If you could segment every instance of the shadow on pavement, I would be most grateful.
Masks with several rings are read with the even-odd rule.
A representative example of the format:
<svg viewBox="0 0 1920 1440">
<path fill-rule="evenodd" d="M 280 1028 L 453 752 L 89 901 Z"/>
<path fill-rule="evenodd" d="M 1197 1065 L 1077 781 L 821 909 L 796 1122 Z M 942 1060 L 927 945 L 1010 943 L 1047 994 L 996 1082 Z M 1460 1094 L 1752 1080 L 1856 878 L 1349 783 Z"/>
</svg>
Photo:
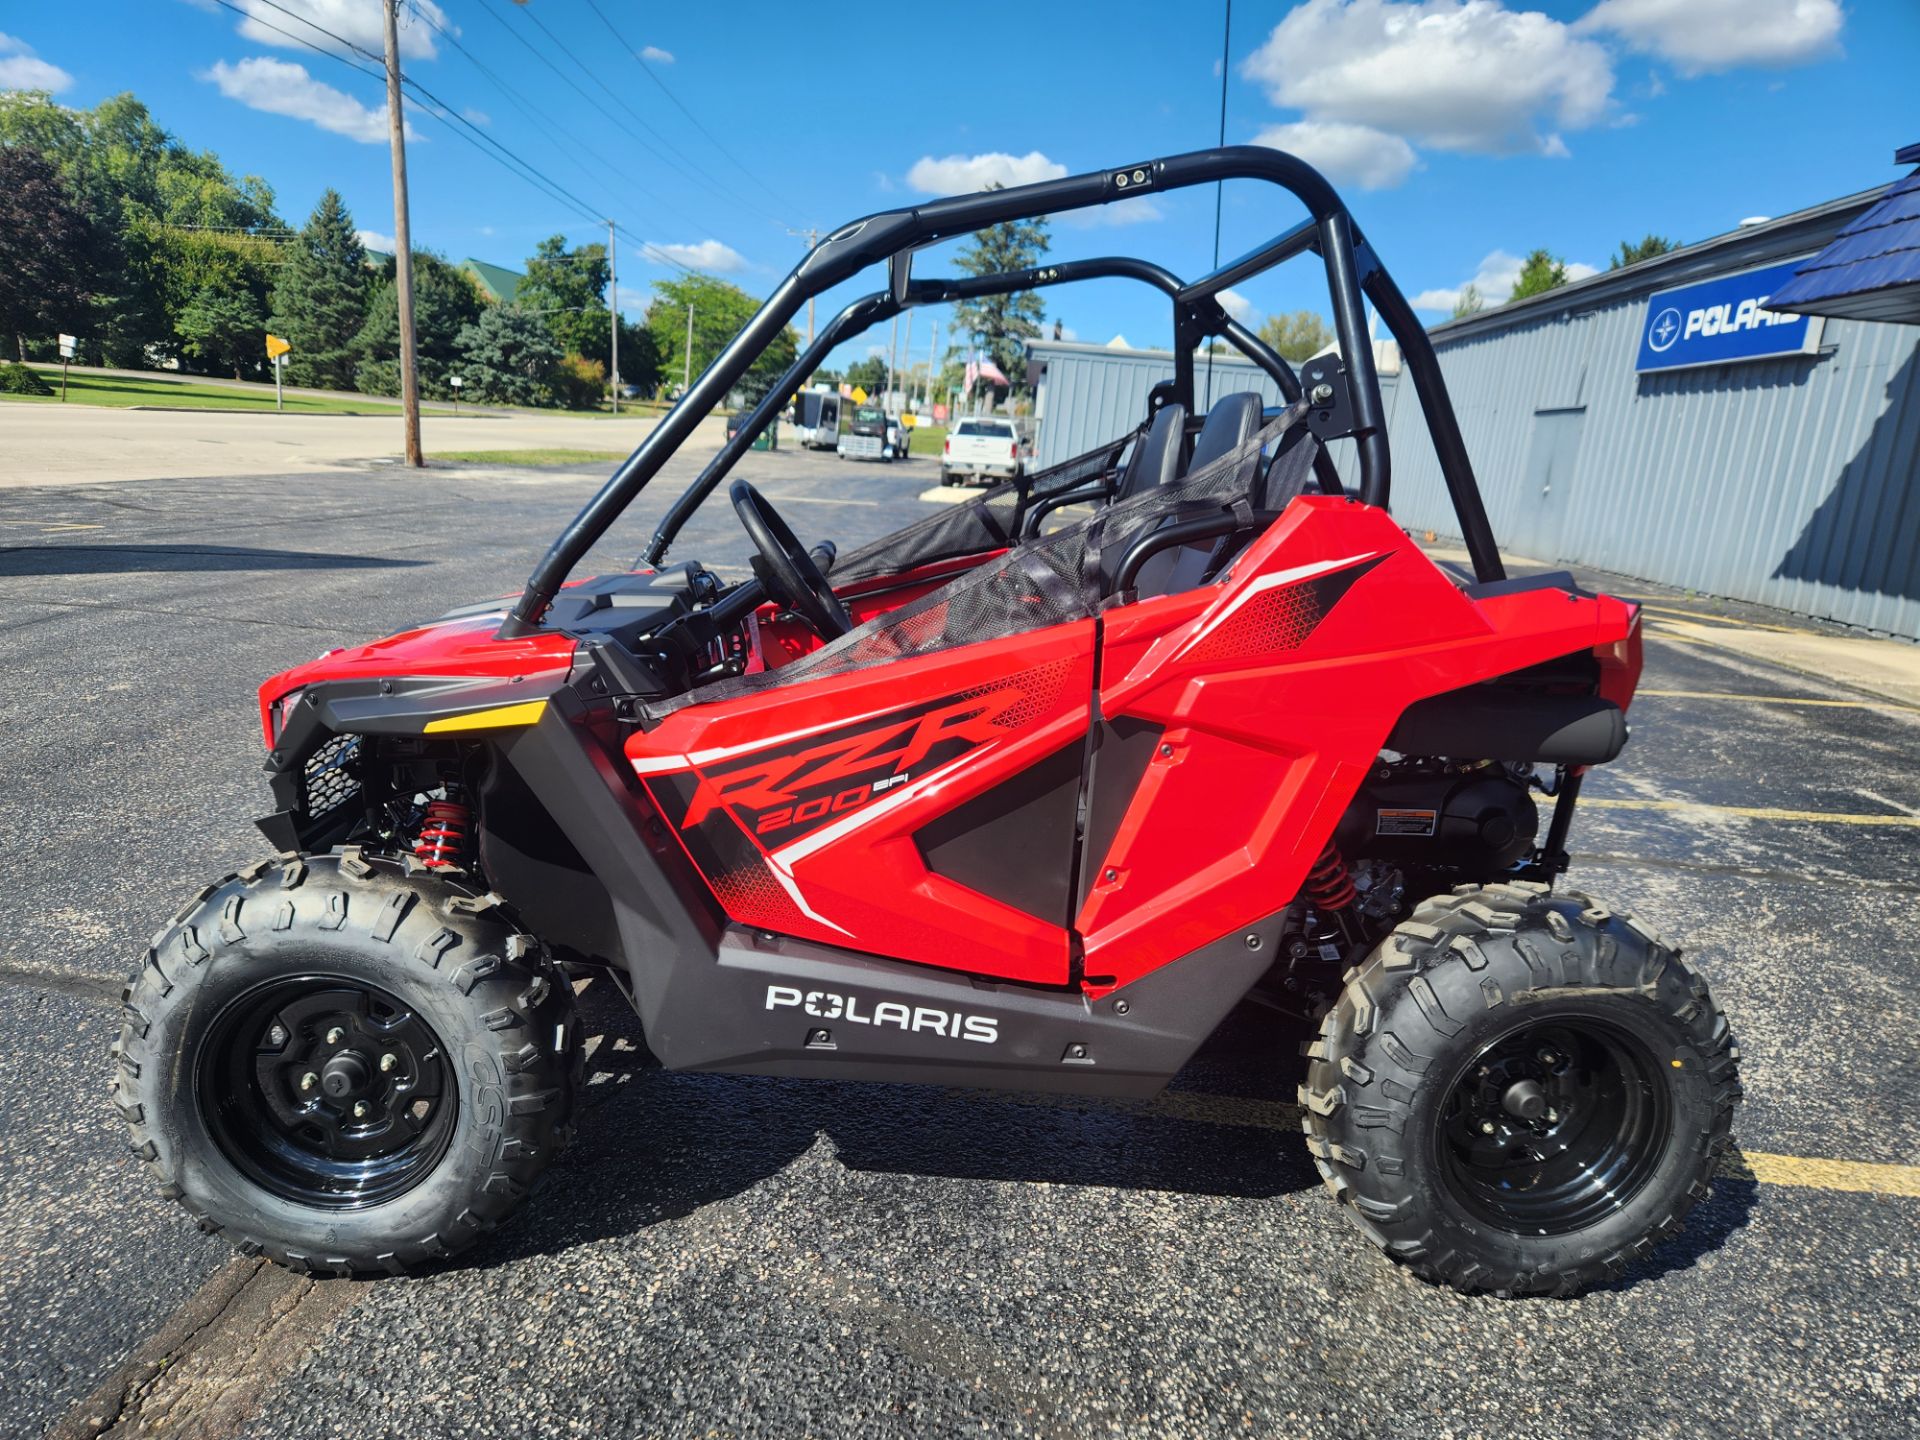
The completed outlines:
<svg viewBox="0 0 1920 1440">
<path fill-rule="evenodd" d="M 221 546 L 111 545 L 73 545 L 0 547 L 0 576 L 40 576 L 138 573 L 413 568 L 429 561 Z"/>
<path fill-rule="evenodd" d="M 663 1071 L 639 1041 L 639 1025 L 617 996 L 581 996 L 582 1034 L 600 1040 L 588 1064 L 578 1138 L 520 1221 L 473 1253 L 470 1263 L 481 1268 L 638 1232 L 739 1194 L 793 1164 L 824 1136 L 848 1170 L 952 1179 L 1029 1182 L 1268 1199 L 1320 1185 L 1299 1137 L 1284 1131 L 1206 1124 L 1128 1104 L 895 1085 L 797 1081 Z M 1249 1094 L 1249 1086 L 1222 1073 L 1241 1068 L 1237 1053 L 1205 1065 L 1206 1093 Z M 1292 1043 L 1275 1043 L 1266 1060 L 1293 1054 Z"/>
</svg>

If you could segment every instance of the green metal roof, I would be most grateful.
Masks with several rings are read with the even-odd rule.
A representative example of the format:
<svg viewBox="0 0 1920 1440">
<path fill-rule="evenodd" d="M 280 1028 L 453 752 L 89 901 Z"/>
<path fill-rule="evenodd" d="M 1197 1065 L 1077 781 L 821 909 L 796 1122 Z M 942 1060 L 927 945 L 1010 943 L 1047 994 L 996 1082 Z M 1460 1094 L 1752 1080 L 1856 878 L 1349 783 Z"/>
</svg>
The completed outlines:
<svg viewBox="0 0 1920 1440">
<path fill-rule="evenodd" d="M 525 278 L 524 274 L 468 257 L 461 262 L 460 268 L 473 277 L 481 289 L 490 299 L 502 303 L 512 303 L 520 284 Z"/>
</svg>

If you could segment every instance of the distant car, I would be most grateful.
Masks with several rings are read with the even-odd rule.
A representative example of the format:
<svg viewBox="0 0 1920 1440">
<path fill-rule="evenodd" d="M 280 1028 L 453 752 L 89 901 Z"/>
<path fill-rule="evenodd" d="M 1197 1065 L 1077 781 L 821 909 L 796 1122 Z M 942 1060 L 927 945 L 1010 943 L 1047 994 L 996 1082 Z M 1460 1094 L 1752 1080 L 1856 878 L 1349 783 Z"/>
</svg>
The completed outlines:
<svg viewBox="0 0 1920 1440">
<path fill-rule="evenodd" d="M 946 485 L 1017 478 L 1021 471 L 1021 442 L 1014 423 L 1010 420 L 987 417 L 972 417 L 960 420 L 947 436 L 943 451 L 941 481 Z"/>
<path fill-rule="evenodd" d="M 879 406 L 860 405 L 855 408 L 848 430 L 839 437 L 838 454 L 844 458 L 892 461 L 897 452 L 894 445 L 895 424 Z"/>
</svg>

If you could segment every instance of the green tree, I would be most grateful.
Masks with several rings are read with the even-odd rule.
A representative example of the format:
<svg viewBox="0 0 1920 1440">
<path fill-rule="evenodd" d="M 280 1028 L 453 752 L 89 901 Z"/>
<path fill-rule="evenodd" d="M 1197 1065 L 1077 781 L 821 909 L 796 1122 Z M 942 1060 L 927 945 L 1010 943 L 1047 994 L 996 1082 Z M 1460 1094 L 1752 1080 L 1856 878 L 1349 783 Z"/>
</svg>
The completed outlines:
<svg viewBox="0 0 1920 1440">
<path fill-rule="evenodd" d="M 74 261 L 92 250 L 92 226 L 52 162 L 32 149 L 0 146 L 0 336 L 12 335 L 17 356 L 25 359 L 27 342 L 81 324 L 88 316 L 92 300 L 87 277 Z"/>
<path fill-rule="evenodd" d="M 487 306 L 475 321 L 463 327 L 457 337 L 458 362 L 465 384 L 463 393 L 476 400 L 517 405 L 539 405 L 550 399 L 555 371 L 563 356 L 540 317 L 529 315 L 511 306 Z"/>
<path fill-rule="evenodd" d="M 966 335 L 1011 378 L 1024 372 L 1026 342 L 1039 336 L 1045 308 L 1037 293 L 1028 291 L 958 303 L 953 308 L 955 331 Z M 1037 266 L 1049 251 L 1050 238 L 1046 217 L 1037 218 L 1004 222 L 976 232 L 971 245 L 957 254 L 954 261 L 966 275 L 988 275 Z"/>
<path fill-rule="evenodd" d="M 1484 309 L 1485 303 L 1478 286 L 1470 282 L 1461 289 L 1452 310 L 1452 315 L 1455 319 L 1478 313 Z"/>
<path fill-rule="evenodd" d="M 236 379 L 242 379 L 242 364 L 263 352 L 265 330 L 264 313 L 257 296 L 244 285 L 224 287 L 208 285 L 182 310 L 176 322 L 176 331 L 183 341 L 183 350 L 209 367 L 231 368 Z"/>
<path fill-rule="evenodd" d="M 1258 334 L 1284 359 L 1296 364 L 1322 352 L 1335 338 L 1320 314 L 1311 310 L 1303 309 L 1287 314 L 1275 314 L 1268 317 L 1259 328 Z"/>
<path fill-rule="evenodd" d="M 1544 249 L 1535 249 L 1526 257 L 1508 300 L 1519 300 L 1543 293 L 1565 285 L 1568 279 L 1565 263 Z"/>
<path fill-rule="evenodd" d="M 352 389 L 358 357 L 354 345 L 366 317 L 369 285 L 366 256 L 340 195 L 331 188 L 325 191 L 303 230 L 286 248 L 285 262 L 274 292 L 269 328 L 293 345 L 284 365 L 289 383 L 338 390 Z"/>
<path fill-rule="evenodd" d="M 608 358 L 611 336 L 611 316 L 606 301 L 611 275 L 605 246 L 594 242 L 569 251 L 563 236 L 555 235 L 541 242 L 526 264 L 526 274 L 515 292 L 514 303 L 521 310 L 539 315 L 562 350 L 588 357 Z"/>
<path fill-rule="evenodd" d="M 1609 270 L 1615 270 L 1668 253 L 1678 248 L 1678 242 L 1659 235 L 1649 234 L 1637 242 L 1622 241 L 1609 263 Z"/>
<path fill-rule="evenodd" d="M 468 276 L 438 255 L 417 250 L 414 254 L 414 307 L 417 372 L 423 392 L 433 398 L 448 399 L 453 392 L 446 381 L 461 361 L 459 343 L 462 330 L 479 319 L 486 306 Z M 354 341 L 356 387 L 364 393 L 388 395 L 400 394 L 398 306 L 394 262 L 389 260 L 374 285 L 363 324 Z"/>
<path fill-rule="evenodd" d="M 630 385 L 643 394 L 653 394 L 662 379 L 663 368 L 655 336 L 645 325 L 632 322 L 623 315 L 620 320 L 620 346 L 619 355 L 620 377 L 623 385 Z"/>
<path fill-rule="evenodd" d="M 647 322 L 666 383 L 677 386 L 689 372 L 686 361 L 688 309 L 694 314 L 690 375 L 697 376 L 755 315 L 761 303 L 727 281 L 697 273 L 654 282 L 654 298 L 647 311 Z M 789 325 L 762 353 L 736 389 L 743 404 L 754 404 L 792 363 L 799 351 L 797 334 Z M 622 371 L 628 368 L 623 350 Z"/>
<path fill-rule="evenodd" d="M 848 384 L 862 388 L 870 394 L 880 393 L 887 384 L 887 363 L 884 355 L 873 355 L 853 362 L 846 369 L 845 379 Z"/>
</svg>

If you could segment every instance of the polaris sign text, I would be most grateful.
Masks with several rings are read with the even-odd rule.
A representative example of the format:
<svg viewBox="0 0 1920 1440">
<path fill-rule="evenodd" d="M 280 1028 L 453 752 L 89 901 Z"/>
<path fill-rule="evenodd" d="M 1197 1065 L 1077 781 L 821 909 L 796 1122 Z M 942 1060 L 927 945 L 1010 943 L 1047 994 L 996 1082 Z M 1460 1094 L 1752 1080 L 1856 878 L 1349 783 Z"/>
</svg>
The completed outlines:
<svg viewBox="0 0 1920 1440">
<path fill-rule="evenodd" d="M 1793 275 L 1802 261 L 1794 261 L 1656 293 L 1648 299 L 1636 370 L 1642 373 L 1816 352 L 1820 339 L 1821 319 L 1765 309 L 1767 298 Z"/>
</svg>

